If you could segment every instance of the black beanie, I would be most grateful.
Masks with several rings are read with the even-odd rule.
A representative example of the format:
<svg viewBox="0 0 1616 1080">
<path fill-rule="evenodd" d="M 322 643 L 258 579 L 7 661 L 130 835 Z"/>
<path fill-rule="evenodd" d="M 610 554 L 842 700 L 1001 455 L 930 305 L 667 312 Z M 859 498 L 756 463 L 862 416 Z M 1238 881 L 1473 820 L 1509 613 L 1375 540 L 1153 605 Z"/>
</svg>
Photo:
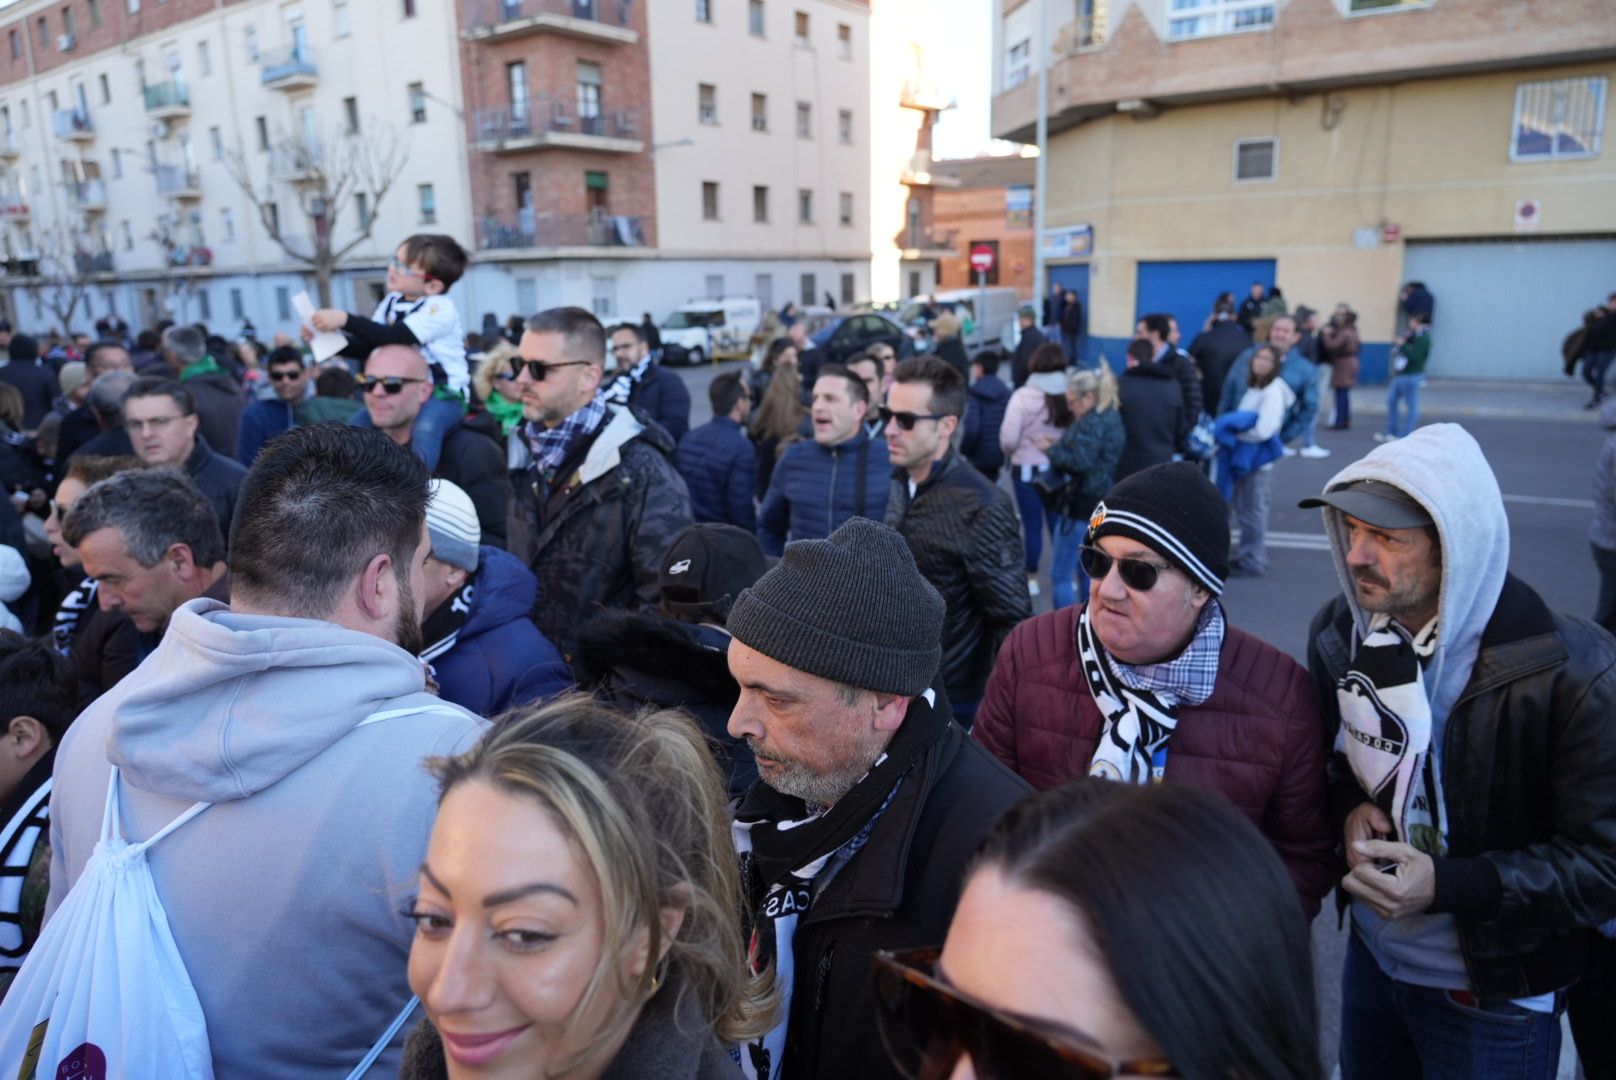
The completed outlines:
<svg viewBox="0 0 1616 1080">
<path fill-rule="evenodd" d="M 726 624 L 734 639 L 791 668 L 854 687 L 912 698 L 932 686 L 941 664 L 941 637 L 946 605 L 937 591 L 919 572 L 906 542 L 899 533 L 875 521 L 855 516 L 826 539 L 798 541 L 787 545 L 780 561 L 736 599 Z"/>
<path fill-rule="evenodd" d="M 1220 493 L 1198 466 L 1188 462 L 1168 462 L 1141 470 L 1116 483 L 1092 512 L 1086 542 L 1090 545 L 1108 535 L 1125 536 L 1151 548 L 1216 597 L 1221 594 L 1228 571 L 1230 540 L 1227 504 Z"/>
</svg>

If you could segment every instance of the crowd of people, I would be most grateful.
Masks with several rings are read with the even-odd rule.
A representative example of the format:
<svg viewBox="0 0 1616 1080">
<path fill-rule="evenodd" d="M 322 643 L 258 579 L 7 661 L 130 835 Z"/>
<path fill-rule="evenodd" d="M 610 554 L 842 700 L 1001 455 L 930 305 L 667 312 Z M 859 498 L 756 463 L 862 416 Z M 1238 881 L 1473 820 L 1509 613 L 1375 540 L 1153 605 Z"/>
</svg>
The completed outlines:
<svg viewBox="0 0 1616 1080">
<path fill-rule="evenodd" d="M 1221 299 L 1187 351 L 1171 316 L 1142 317 L 1121 375 L 1080 364 L 1074 339 L 1035 340 L 1000 379 L 1001 355 L 902 357 L 885 345 L 832 364 L 794 326 L 767 345 L 760 368 L 711 379 L 712 420 L 691 428 L 689 393 L 642 323 L 607 326 L 577 307 L 535 312 L 509 334 L 466 337 L 448 295 L 466 261 L 452 238 L 416 235 L 399 246 L 374 315 L 319 310 L 304 334 L 343 333 L 344 352 L 317 362 L 295 341 L 239 350 L 190 325 L 86 343 L 77 359 L 13 359 L 0 384 L 51 376 L 62 390 L 33 421 L 0 389 L 10 501 L 0 508 L 0 539 L 24 577 L 0 636 L 0 1068 L 66 1075 L 745 1077 L 1321 1077 L 1310 923 L 1332 890 L 1352 929 L 1342 986 L 1341 1076 L 1552 1076 L 1566 1009 L 1588 1076 L 1615 1074 L 1616 805 L 1605 778 L 1616 765 L 1616 640 L 1593 623 L 1556 613 L 1508 570 L 1509 520 L 1481 447 L 1457 425 L 1409 423 L 1302 503 L 1322 513 L 1341 590 L 1312 621 L 1305 666 L 1230 621 L 1219 599 L 1231 577 L 1263 571 L 1269 468 L 1290 444 L 1314 458 L 1321 387 L 1356 377 L 1352 312 L 1287 311 L 1277 289 Z M 1430 310 L 1410 312 L 1401 379 L 1419 377 Z M 1051 544 L 1053 609 L 1034 616 L 1031 601 L 1045 535 Z"/>
</svg>

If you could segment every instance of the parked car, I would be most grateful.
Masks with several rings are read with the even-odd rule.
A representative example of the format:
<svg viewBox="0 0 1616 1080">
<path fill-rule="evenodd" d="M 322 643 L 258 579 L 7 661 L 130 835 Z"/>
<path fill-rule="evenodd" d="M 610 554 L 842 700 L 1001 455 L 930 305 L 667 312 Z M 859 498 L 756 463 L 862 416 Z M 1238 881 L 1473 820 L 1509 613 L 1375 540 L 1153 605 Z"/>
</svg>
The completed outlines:
<svg viewBox="0 0 1616 1080">
<path fill-rule="evenodd" d="M 683 364 L 700 365 L 710 359 L 742 358 L 747 357 L 751 336 L 761 319 L 761 305 L 756 298 L 725 298 L 720 300 L 692 301 L 677 308 L 662 324 L 662 362 L 671 366 Z"/>
<path fill-rule="evenodd" d="M 933 294 L 917 296 L 904 304 L 897 320 L 922 352 L 930 349 L 929 320 L 944 311 L 952 311 L 972 327 L 963 337 L 963 342 L 970 354 L 991 347 L 1014 348 L 1017 325 L 1016 313 L 1022 302 L 1013 287 L 989 287 L 984 289 L 968 288 L 941 290 Z M 978 311 L 979 300 L 983 309 Z"/>
<path fill-rule="evenodd" d="M 901 358 L 912 355 L 914 350 L 902 327 L 890 317 L 882 314 L 839 312 L 820 317 L 816 326 L 812 321 L 809 328 L 810 341 L 824 352 L 829 362 L 843 363 L 859 352 L 878 342 L 891 345 Z"/>
</svg>

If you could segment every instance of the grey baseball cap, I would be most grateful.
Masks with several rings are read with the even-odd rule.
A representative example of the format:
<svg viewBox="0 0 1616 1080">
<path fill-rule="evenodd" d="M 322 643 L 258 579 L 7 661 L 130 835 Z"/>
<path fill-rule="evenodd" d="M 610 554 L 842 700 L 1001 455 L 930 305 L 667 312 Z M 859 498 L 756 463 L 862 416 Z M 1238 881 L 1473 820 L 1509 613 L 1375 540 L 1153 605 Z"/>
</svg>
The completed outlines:
<svg viewBox="0 0 1616 1080">
<path fill-rule="evenodd" d="M 1304 498 L 1297 505 L 1304 509 L 1329 506 L 1376 528 L 1389 529 L 1418 528 L 1434 524 L 1430 514 L 1414 498 L 1391 483 L 1372 479 L 1360 479 L 1339 485 L 1319 496 Z"/>
</svg>

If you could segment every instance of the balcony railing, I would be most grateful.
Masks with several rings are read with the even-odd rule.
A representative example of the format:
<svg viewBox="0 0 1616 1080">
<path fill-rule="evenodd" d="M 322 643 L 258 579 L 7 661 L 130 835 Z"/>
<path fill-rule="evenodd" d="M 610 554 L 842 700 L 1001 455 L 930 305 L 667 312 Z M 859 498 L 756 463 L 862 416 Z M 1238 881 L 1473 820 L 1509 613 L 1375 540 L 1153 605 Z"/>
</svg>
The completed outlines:
<svg viewBox="0 0 1616 1080">
<path fill-rule="evenodd" d="M 608 41 L 633 41 L 638 36 L 631 28 L 631 0 L 465 0 L 464 13 L 468 38 L 498 38 L 545 32 L 559 33 Z"/>
<path fill-rule="evenodd" d="M 147 112 L 160 118 L 188 114 L 191 106 L 188 86 L 182 82 L 171 80 L 160 83 L 147 85 L 143 89 L 144 108 Z"/>
<path fill-rule="evenodd" d="M 904 250 L 921 251 L 937 251 L 952 250 L 957 234 L 957 230 L 941 230 L 919 226 L 903 229 L 898 238 L 899 244 Z"/>
<path fill-rule="evenodd" d="M 170 165 L 162 165 L 157 167 L 155 175 L 158 193 L 167 197 L 183 197 L 199 195 L 201 187 L 199 168 Z"/>
<path fill-rule="evenodd" d="M 115 268 L 113 254 L 109 251 L 95 252 L 79 251 L 74 254 L 75 267 L 78 273 L 83 274 L 113 272 Z"/>
<path fill-rule="evenodd" d="M 536 214 L 532 211 L 522 211 L 507 217 L 483 217 L 478 224 L 479 247 L 487 249 L 543 248 L 554 247 L 645 247 L 646 243 L 642 219 L 636 216 L 593 214 Z"/>
<path fill-rule="evenodd" d="M 14 132 L 0 132 L 0 159 L 14 159 L 20 155 L 20 147 Z"/>
<path fill-rule="evenodd" d="M 40 268 L 38 254 L 25 254 L 18 256 L 8 256 L 0 260 L 0 272 L 7 276 L 20 277 L 40 277 Z"/>
<path fill-rule="evenodd" d="M 17 195 L 0 195 L 0 220 L 25 221 L 31 217 L 30 207 L 27 200 Z"/>
<path fill-rule="evenodd" d="M 91 120 L 87 112 L 76 108 L 57 109 L 53 116 L 53 132 L 59 138 L 79 140 L 93 138 L 94 130 Z"/>
<path fill-rule="evenodd" d="M 1079 16 L 1062 27 L 1056 39 L 1054 52 L 1060 55 L 1067 55 L 1104 46 L 1108 39 L 1108 23 L 1107 12 L 1098 8 L 1094 13 Z"/>
<path fill-rule="evenodd" d="M 106 190 L 104 182 L 99 179 L 89 179 L 81 181 L 70 182 L 65 185 L 68 200 L 73 209 L 82 212 L 96 212 L 104 210 L 106 206 Z"/>
<path fill-rule="evenodd" d="M 312 85 L 318 82 L 319 72 L 311 47 L 296 45 L 263 53 L 261 63 L 261 84 L 266 87 L 289 89 Z"/>
<path fill-rule="evenodd" d="M 300 180 L 316 178 L 319 174 L 321 167 L 320 155 L 317 149 L 298 144 L 298 145 L 272 148 L 270 154 L 270 172 L 274 178 L 288 180 Z"/>
<path fill-rule="evenodd" d="M 581 113 L 576 100 L 547 99 L 540 97 L 519 106 L 479 110 L 474 116 L 475 142 L 496 143 L 520 140 L 535 140 L 541 144 L 554 136 L 578 135 L 627 140 L 640 140 L 642 129 L 640 108 L 611 108 L 602 102 Z"/>
</svg>

